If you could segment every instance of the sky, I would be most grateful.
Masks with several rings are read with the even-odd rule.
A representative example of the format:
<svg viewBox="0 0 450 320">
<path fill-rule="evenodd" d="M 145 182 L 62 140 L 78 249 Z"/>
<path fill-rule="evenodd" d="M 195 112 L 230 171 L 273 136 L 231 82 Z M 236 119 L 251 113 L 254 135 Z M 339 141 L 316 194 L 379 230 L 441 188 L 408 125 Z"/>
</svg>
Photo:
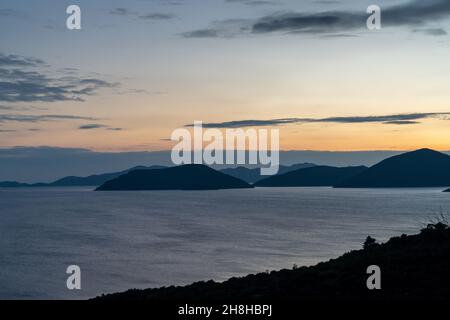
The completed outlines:
<svg viewBox="0 0 450 320">
<path fill-rule="evenodd" d="M 172 149 L 173 143 L 169 139 L 173 130 L 202 120 L 206 127 L 224 129 L 231 127 L 280 129 L 280 146 L 282 150 L 323 150 L 340 151 L 373 150 L 410 150 L 425 147 L 450 151 L 450 65 L 449 61 L 450 4 L 448 0 L 350 1 L 230 0 L 105 0 L 88 1 L 35 0 L 2 0 L 0 4 L 0 148 L 35 147 L 83 148 L 99 152 L 154 151 Z M 73 4 L 79 5 L 82 13 L 82 30 L 66 29 L 66 7 Z M 367 7 L 373 4 L 381 6 L 382 29 L 370 31 L 366 27 Z"/>
</svg>

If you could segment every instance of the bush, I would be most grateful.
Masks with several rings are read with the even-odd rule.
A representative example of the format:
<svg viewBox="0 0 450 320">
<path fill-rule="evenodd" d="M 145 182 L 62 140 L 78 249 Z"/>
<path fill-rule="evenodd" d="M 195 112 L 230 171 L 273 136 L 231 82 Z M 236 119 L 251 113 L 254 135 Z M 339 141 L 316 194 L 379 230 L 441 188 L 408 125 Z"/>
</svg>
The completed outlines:
<svg viewBox="0 0 450 320">
<path fill-rule="evenodd" d="M 377 245 L 376 241 L 377 240 L 371 237 L 369 235 L 364 242 L 363 247 L 365 250 L 375 247 Z"/>
</svg>

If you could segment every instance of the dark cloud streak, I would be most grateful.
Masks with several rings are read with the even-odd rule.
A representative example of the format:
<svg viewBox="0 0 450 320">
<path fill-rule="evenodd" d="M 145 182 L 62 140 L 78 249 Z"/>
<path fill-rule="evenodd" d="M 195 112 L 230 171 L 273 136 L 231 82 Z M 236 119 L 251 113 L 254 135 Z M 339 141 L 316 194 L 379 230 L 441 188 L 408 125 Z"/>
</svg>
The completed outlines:
<svg viewBox="0 0 450 320">
<path fill-rule="evenodd" d="M 184 33 L 183 36 L 187 38 L 223 37 L 224 35 L 231 36 L 258 34 L 285 33 L 290 34 L 333 34 L 352 31 L 365 30 L 368 14 L 363 10 L 359 11 L 328 11 L 312 13 L 286 12 L 268 15 L 255 20 L 248 19 L 244 24 L 236 20 L 236 25 L 232 28 L 228 25 L 215 22 L 211 27 L 192 31 Z M 421 27 L 431 22 L 435 22 L 450 17 L 450 0 L 430 0 L 426 1 L 418 0 L 414 0 L 397 5 L 382 7 L 382 13 L 381 18 L 383 27 L 405 27 L 416 28 Z M 424 30 L 424 34 L 434 36 L 441 35 L 445 35 L 446 31 L 440 28 L 432 28 Z"/>
<path fill-rule="evenodd" d="M 202 127 L 209 128 L 230 128 L 251 127 L 274 126 L 303 123 L 340 123 L 344 124 L 365 123 L 379 123 L 397 125 L 416 124 L 421 123 L 416 120 L 418 120 L 450 115 L 450 113 L 417 113 L 392 115 L 374 116 L 361 116 L 339 117 L 317 118 L 319 119 L 309 118 L 288 118 L 264 120 L 244 120 L 215 123 L 204 123 Z M 192 123 L 185 126 L 188 127 L 193 127 Z"/>
</svg>

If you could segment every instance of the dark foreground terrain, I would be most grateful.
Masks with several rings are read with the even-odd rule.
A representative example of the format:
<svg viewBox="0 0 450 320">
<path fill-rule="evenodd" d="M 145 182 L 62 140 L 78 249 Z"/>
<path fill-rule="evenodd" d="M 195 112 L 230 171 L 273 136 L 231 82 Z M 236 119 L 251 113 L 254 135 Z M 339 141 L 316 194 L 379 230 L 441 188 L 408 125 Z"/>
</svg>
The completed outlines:
<svg viewBox="0 0 450 320">
<path fill-rule="evenodd" d="M 233 278 L 219 284 L 213 281 L 199 282 L 183 287 L 169 287 L 140 290 L 133 289 L 122 293 L 104 295 L 94 300 L 133 300 L 194 302 L 199 301 L 219 302 L 228 301 L 333 301 L 351 300 L 368 301 L 407 301 L 424 300 L 438 302 L 450 299 L 450 229 L 446 223 L 440 222 L 429 225 L 416 235 L 403 235 L 392 238 L 384 244 L 377 244 L 369 237 L 364 244 L 364 249 L 349 252 L 338 258 L 309 267 L 302 267 L 247 276 L 242 278 Z M 366 272 L 369 265 L 378 265 L 381 269 L 381 290 L 368 290 L 366 283 L 369 276 Z"/>
</svg>

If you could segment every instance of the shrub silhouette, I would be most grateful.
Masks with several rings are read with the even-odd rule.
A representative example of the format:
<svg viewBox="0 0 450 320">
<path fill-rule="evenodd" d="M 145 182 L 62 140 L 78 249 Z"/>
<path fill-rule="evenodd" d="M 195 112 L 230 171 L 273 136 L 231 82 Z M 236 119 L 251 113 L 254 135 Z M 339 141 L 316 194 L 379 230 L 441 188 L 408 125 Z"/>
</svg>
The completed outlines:
<svg viewBox="0 0 450 320">
<path fill-rule="evenodd" d="M 371 237 L 369 235 L 364 242 L 363 247 L 365 250 L 375 247 L 377 245 L 376 241 L 377 240 Z"/>
</svg>

